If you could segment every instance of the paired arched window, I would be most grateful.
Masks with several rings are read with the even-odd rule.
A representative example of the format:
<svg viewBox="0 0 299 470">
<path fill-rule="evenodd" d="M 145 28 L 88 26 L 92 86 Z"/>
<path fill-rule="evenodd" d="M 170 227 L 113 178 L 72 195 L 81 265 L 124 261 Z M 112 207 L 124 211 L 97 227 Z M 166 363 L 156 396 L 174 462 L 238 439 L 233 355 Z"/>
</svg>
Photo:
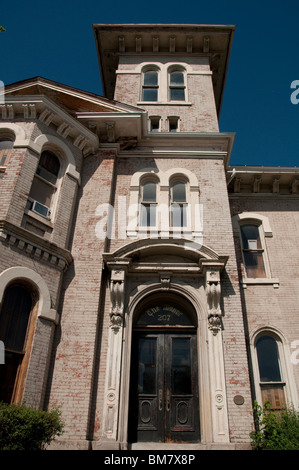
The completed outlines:
<svg viewBox="0 0 299 470">
<path fill-rule="evenodd" d="M 161 64 L 159 66 L 148 64 L 142 69 L 141 80 L 141 86 L 142 90 L 141 95 L 141 100 L 147 102 L 159 102 L 157 101 L 165 102 L 169 101 L 170 102 L 177 101 L 179 102 L 186 101 L 186 70 L 184 66 L 178 64 L 169 66 Z"/>
<path fill-rule="evenodd" d="M 47 218 L 50 217 L 53 200 L 57 187 L 57 182 L 60 170 L 60 160 L 53 152 L 46 150 L 41 153 L 41 154 L 38 166 L 34 177 L 29 196 L 27 205 L 27 209 L 31 210 Z"/>
<path fill-rule="evenodd" d="M 279 338 L 268 332 L 264 332 L 258 336 L 255 342 L 255 349 L 257 357 L 259 378 L 259 382 L 262 404 L 269 402 L 272 409 L 281 409 L 285 408 L 286 404 L 284 388 L 285 388 L 285 382 L 283 381 L 280 356 L 279 347 L 282 344 Z"/>
<path fill-rule="evenodd" d="M 8 403 L 15 401 L 18 393 L 18 388 L 22 380 L 23 368 L 27 346 L 30 341 L 29 329 L 30 329 L 32 311 L 35 303 L 34 293 L 25 285 L 21 283 L 16 283 L 7 287 L 4 294 L 0 315 L 0 340 L 4 343 L 5 351 L 5 364 L 0 365 L 0 399 Z"/>
<path fill-rule="evenodd" d="M 187 227 L 188 218 L 187 213 L 188 213 L 187 186 L 186 182 L 182 179 L 175 178 L 170 182 L 169 191 L 169 226 L 174 228 Z M 158 185 L 156 179 L 146 179 L 141 182 L 140 189 L 140 226 L 145 227 L 156 227 L 157 223 L 158 199 Z M 166 208 L 160 207 L 161 211 Z"/>
</svg>

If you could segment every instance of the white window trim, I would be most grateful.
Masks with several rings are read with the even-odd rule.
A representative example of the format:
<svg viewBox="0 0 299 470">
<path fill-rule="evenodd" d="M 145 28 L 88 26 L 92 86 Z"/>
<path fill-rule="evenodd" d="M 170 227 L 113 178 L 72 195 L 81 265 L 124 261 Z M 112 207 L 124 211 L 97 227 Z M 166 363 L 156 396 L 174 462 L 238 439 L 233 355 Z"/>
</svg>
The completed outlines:
<svg viewBox="0 0 299 470">
<path fill-rule="evenodd" d="M 198 240 L 202 240 L 202 215 L 200 218 L 196 211 L 200 208 L 199 199 L 199 185 L 196 177 L 190 170 L 179 168 L 173 168 L 165 172 L 152 168 L 148 168 L 141 172 L 136 172 L 132 177 L 130 187 L 130 200 L 128 212 L 127 237 L 132 239 L 145 237 L 160 238 L 164 238 L 169 236 L 175 238 L 186 238 Z M 170 185 L 174 178 L 180 178 L 187 182 L 188 186 L 187 188 L 188 194 L 187 196 L 189 216 L 190 221 L 187 227 L 171 227 L 169 223 L 170 193 Z M 140 184 L 147 178 L 157 178 L 157 225 L 154 227 L 141 227 L 139 223 L 139 216 L 138 212 L 139 204 Z"/>
<path fill-rule="evenodd" d="M 275 288 L 279 288 L 279 279 L 271 277 L 270 265 L 267 250 L 266 242 L 265 238 L 269 237 L 273 237 L 273 233 L 270 225 L 268 217 L 261 214 L 250 212 L 243 212 L 232 217 L 232 225 L 234 234 L 238 235 L 240 238 L 241 247 L 244 270 L 242 273 L 242 280 L 241 282 L 244 289 L 251 285 L 271 285 Z M 263 257 L 266 275 L 266 277 L 262 278 L 249 278 L 246 274 L 245 265 L 243 257 L 243 253 L 241 235 L 240 226 L 247 224 L 257 225 L 259 229 L 260 234 L 260 238 L 263 250 Z"/>
<path fill-rule="evenodd" d="M 192 69 L 189 64 L 179 61 L 177 62 L 168 62 L 164 63 L 160 62 L 144 62 L 138 65 L 138 67 L 133 71 L 128 71 L 122 70 L 121 73 L 133 73 L 140 74 L 140 101 L 136 104 L 141 105 L 154 105 L 185 106 L 190 106 L 193 104 L 188 101 L 188 80 L 187 82 L 188 73 L 192 73 Z M 184 72 L 185 100 L 180 101 L 170 101 L 169 90 L 169 73 L 176 70 Z M 158 101 L 143 101 L 142 97 L 143 95 L 143 87 L 144 73 L 150 70 L 157 70 L 158 74 Z"/>
</svg>

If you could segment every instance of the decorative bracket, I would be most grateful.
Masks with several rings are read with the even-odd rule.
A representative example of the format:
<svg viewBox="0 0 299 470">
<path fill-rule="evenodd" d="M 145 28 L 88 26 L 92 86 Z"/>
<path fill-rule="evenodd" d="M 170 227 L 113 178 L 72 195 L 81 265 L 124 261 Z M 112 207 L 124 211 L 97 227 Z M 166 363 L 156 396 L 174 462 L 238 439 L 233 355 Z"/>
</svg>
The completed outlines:
<svg viewBox="0 0 299 470">
<path fill-rule="evenodd" d="M 113 328 L 120 328 L 122 324 L 123 319 L 124 297 L 124 292 L 125 270 L 112 270 L 111 274 L 110 289 L 111 302 L 110 321 L 110 326 Z"/>
<path fill-rule="evenodd" d="M 222 313 L 220 305 L 221 294 L 221 290 L 220 273 L 223 267 L 223 263 L 208 264 L 208 262 L 205 266 L 205 288 L 207 297 L 208 315 L 208 327 L 215 336 L 221 329 L 221 321 Z"/>
<path fill-rule="evenodd" d="M 124 307 L 125 287 L 125 280 L 127 269 L 130 263 L 130 260 L 117 259 L 113 258 L 108 255 L 104 255 L 104 258 L 108 267 L 111 272 L 110 285 L 110 297 L 111 301 L 110 318 L 110 327 L 114 329 L 118 329 L 122 326 L 123 320 Z"/>
</svg>

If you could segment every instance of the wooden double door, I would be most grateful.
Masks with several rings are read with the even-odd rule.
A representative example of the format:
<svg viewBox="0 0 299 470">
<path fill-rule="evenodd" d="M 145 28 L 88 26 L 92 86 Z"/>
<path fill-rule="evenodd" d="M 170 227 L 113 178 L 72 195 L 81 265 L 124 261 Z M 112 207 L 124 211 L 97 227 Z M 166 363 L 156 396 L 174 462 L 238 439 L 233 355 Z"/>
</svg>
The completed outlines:
<svg viewBox="0 0 299 470">
<path fill-rule="evenodd" d="M 130 399 L 129 432 L 129 438 L 131 442 L 196 442 L 200 440 L 199 431 L 198 367 L 197 360 L 196 334 L 188 332 L 172 332 L 167 330 L 162 332 L 135 332 L 133 336 L 132 353 Z"/>
</svg>

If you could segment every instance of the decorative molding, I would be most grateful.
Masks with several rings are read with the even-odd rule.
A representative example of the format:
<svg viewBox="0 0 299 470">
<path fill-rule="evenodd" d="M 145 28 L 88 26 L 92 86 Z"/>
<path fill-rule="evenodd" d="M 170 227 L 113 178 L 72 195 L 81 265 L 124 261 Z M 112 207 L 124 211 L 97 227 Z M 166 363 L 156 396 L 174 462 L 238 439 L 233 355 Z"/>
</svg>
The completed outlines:
<svg viewBox="0 0 299 470">
<path fill-rule="evenodd" d="M 160 278 L 161 286 L 162 290 L 169 290 L 170 288 L 171 273 L 170 272 L 166 272 L 164 273 L 160 273 Z"/>
<path fill-rule="evenodd" d="M 0 240 L 2 243 L 6 243 L 34 259 L 46 262 L 60 271 L 65 271 L 72 261 L 72 256 L 70 252 L 48 241 L 43 239 L 32 233 L 20 227 L 16 227 L 16 226 L 3 220 L 0 220 Z"/>
<path fill-rule="evenodd" d="M 88 129 L 61 109 L 54 103 L 46 97 L 34 96 L 11 96 L 6 98 L 6 104 L 0 106 L 2 119 L 12 119 L 19 115 L 26 120 L 33 120 L 37 119 L 48 127 L 51 125 L 55 127 L 58 134 L 66 139 L 70 139 L 72 143 L 80 149 L 85 157 L 96 150 L 98 148 L 99 142 L 97 135 Z"/>
</svg>

